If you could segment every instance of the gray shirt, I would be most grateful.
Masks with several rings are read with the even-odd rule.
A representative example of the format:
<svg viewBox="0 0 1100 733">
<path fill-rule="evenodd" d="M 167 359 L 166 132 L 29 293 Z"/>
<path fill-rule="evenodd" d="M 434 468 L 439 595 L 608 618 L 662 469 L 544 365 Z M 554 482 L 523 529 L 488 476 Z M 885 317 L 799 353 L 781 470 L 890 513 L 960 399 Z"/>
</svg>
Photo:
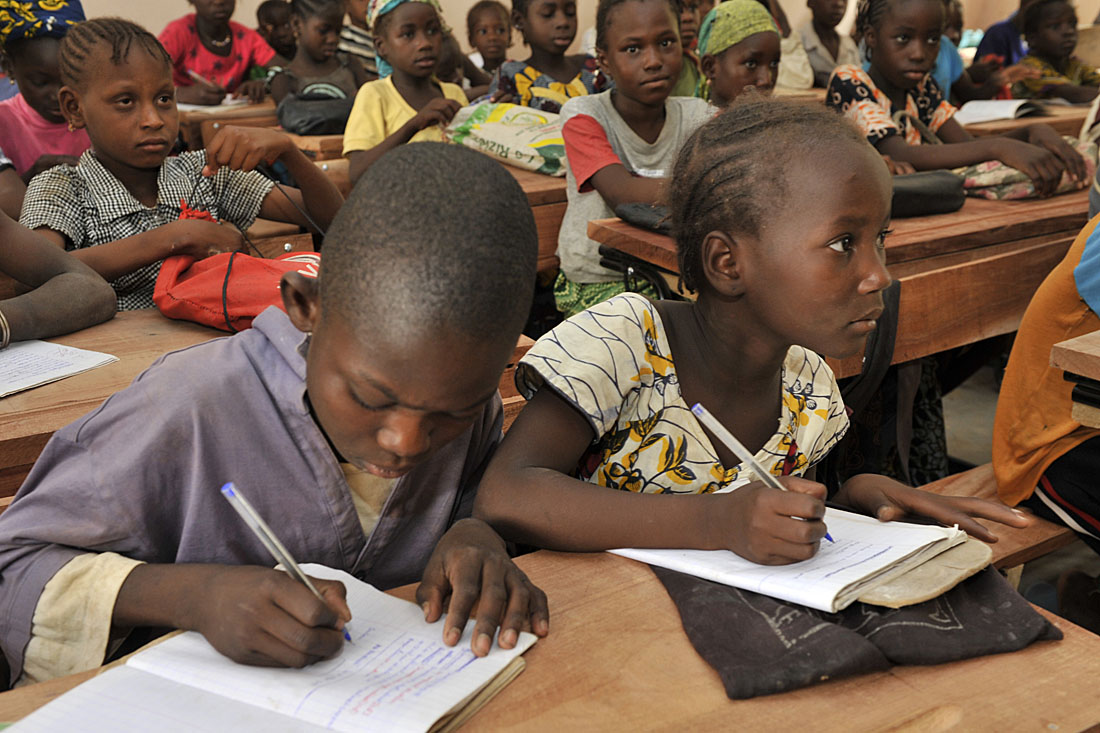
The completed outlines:
<svg viewBox="0 0 1100 733">
<path fill-rule="evenodd" d="M 222 484 L 233 480 L 299 562 L 314 562 L 345 570 L 383 589 L 418 580 L 437 541 L 456 519 L 469 515 L 481 472 L 501 434 L 500 398 L 494 399 L 468 430 L 396 482 L 369 539 L 363 534 L 348 486 L 333 451 L 309 411 L 305 395 L 307 338 L 274 306 L 257 317 L 249 330 L 165 355 L 102 406 L 56 433 L 0 521 L 0 641 L 16 680 L 19 676 L 36 606 L 45 584 L 70 560 L 85 552 L 113 552 L 150 563 L 204 563 L 274 565 L 270 556 L 218 492 Z"/>
</svg>

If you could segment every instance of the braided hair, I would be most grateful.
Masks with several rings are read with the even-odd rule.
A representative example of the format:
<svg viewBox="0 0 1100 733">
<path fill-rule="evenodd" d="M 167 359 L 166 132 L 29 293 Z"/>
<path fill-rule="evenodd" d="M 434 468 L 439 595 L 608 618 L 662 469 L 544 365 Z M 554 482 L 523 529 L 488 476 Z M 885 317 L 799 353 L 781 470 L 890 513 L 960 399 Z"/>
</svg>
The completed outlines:
<svg viewBox="0 0 1100 733">
<path fill-rule="evenodd" d="M 120 18 L 97 18 L 82 22 L 72 27 L 61 43 L 59 51 L 59 69 L 62 81 L 65 85 L 76 88 L 84 84 L 86 71 L 89 67 L 89 58 L 96 47 L 101 44 L 109 44 L 111 49 L 110 61 L 114 66 L 125 62 L 135 44 L 155 60 L 161 60 L 170 69 L 172 64 L 171 58 L 157 38 L 139 25 Z"/>
<path fill-rule="evenodd" d="M 833 149 L 845 142 L 869 145 L 857 129 L 842 117 L 825 108 L 781 100 L 750 92 L 739 96 L 731 107 L 698 129 L 683 145 L 673 170 L 668 195 L 673 234 L 677 243 L 679 268 L 684 286 L 696 292 L 705 281 L 701 246 L 707 234 L 714 231 L 736 232 L 753 237 L 758 236 L 766 213 L 775 207 L 768 204 L 787 196 L 787 182 L 783 173 L 792 161 L 819 151 Z"/>
</svg>

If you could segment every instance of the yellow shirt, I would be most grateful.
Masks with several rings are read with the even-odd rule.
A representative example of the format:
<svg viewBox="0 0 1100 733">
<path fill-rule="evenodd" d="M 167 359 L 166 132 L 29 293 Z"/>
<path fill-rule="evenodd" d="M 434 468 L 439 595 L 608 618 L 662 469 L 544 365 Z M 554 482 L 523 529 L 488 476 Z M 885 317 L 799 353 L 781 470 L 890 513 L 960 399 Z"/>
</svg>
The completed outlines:
<svg viewBox="0 0 1100 733">
<path fill-rule="evenodd" d="M 396 88 L 391 76 L 364 84 L 358 91 L 345 129 L 343 155 L 347 156 L 350 152 L 372 149 L 395 132 L 418 113 L 404 98 Z M 465 94 L 457 84 L 436 81 L 445 98 L 456 100 L 464 106 L 469 104 Z M 437 125 L 432 125 L 414 134 L 409 142 L 443 141 L 442 129 Z"/>
</svg>

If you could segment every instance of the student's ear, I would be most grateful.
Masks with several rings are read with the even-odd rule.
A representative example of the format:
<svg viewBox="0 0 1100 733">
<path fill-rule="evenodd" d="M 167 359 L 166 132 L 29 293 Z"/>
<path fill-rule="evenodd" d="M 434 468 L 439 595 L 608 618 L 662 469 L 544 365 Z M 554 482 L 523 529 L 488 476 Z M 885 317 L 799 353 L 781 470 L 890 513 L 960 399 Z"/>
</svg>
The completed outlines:
<svg viewBox="0 0 1100 733">
<path fill-rule="evenodd" d="M 295 12 L 290 19 L 291 28 L 295 38 L 295 39 L 299 39 L 302 31 L 301 24 L 301 18 Z"/>
<path fill-rule="evenodd" d="M 744 253 L 737 240 L 725 231 L 715 231 L 708 233 L 704 238 L 700 253 L 704 276 L 708 284 L 718 295 L 733 298 L 738 298 L 744 294 L 744 283 L 742 271 L 744 263 L 742 257 Z"/>
<path fill-rule="evenodd" d="M 868 59 L 874 54 L 872 53 L 877 44 L 877 32 L 873 26 L 870 26 L 865 30 L 863 38 L 868 51 Z"/>
<path fill-rule="evenodd" d="M 716 76 L 717 70 L 717 57 L 711 54 L 705 54 L 700 60 L 700 71 L 709 81 L 713 82 Z"/>
<path fill-rule="evenodd" d="M 380 35 L 374 35 L 373 39 L 376 55 L 386 61 L 387 56 L 385 38 Z"/>
<path fill-rule="evenodd" d="M 296 328 L 305 333 L 311 333 L 320 319 L 320 290 L 317 278 L 308 277 L 298 272 L 288 272 L 283 275 L 280 284 L 281 294 L 284 308 Z"/>
<path fill-rule="evenodd" d="M 523 15 L 517 12 L 512 12 L 512 27 L 522 35 L 525 27 L 525 19 Z"/>
<path fill-rule="evenodd" d="M 85 125 L 79 101 L 79 97 L 75 90 L 66 85 L 61 87 L 58 92 L 60 109 L 68 124 L 74 129 L 83 129 Z"/>
</svg>

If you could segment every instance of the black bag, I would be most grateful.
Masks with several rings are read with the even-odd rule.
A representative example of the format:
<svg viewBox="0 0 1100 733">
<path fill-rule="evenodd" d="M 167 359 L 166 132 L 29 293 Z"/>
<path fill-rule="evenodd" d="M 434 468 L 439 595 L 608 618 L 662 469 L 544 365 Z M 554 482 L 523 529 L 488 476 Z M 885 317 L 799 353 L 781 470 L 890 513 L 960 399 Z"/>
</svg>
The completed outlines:
<svg viewBox="0 0 1100 733">
<path fill-rule="evenodd" d="M 899 218 L 939 214 L 953 212 L 961 208 L 966 198 L 961 177 L 945 170 L 934 170 L 893 177 L 892 218 Z"/>
<path fill-rule="evenodd" d="M 294 94 L 288 94 L 277 106 L 276 112 L 279 123 L 288 132 L 301 135 L 343 134 L 355 98 L 339 99 L 323 97 L 298 96 Z"/>
</svg>

